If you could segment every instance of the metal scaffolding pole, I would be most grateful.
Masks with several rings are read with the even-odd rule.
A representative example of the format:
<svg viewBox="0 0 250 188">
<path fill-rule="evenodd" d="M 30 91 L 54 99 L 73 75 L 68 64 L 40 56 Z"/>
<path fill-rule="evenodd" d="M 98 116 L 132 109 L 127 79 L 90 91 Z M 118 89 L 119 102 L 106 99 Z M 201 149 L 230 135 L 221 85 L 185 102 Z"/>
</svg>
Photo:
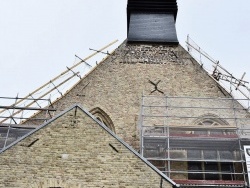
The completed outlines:
<svg viewBox="0 0 250 188">
<path fill-rule="evenodd" d="M 234 122 L 235 120 L 235 124 L 237 128 L 238 139 L 239 137 L 238 142 L 240 150 L 240 154 L 242 161 L 243 161 L 244 157 L 243 158 L 243 153 L 244 149 L 242 147 L 240 137 L 241 139 L 241 130 L 240 132 L 241 127 L 239 127 L 237 119 L 238 119 L 237 116 L 236 110 L 235 107 L 235 102 L 234 98 L 232 101 L 233 105 L 233 111 L 235 119 Z M 241 164 L 244 176 L 243 175 L 244 181 L 244 182 L 248 182 L 246 180 L 245 166 L 244 168 L 245 165 L 245 162 L 243 162 L 241 163 Z"/>
<path fill-rule="evenodd" d="M 140 126 L 139 124 L 140 130 L 139 129 L 140 133 L 140 138 L 143 138 L 139 140 L 141 140 L 140 145 L 140 151 L 142 156 L 144 156 L 143 145 L 143 139 L 144 135 L 143 134 L 143 130 L 144 116 L 144 106 L 143 108 L 144 104 L 144 97 L 142 94 L 142 104 L 141 113 L 140 122 Z"/>
<path fill-rule="evenodd" d="M 26 96 L 16 102 L 15 105 L 19 104 L 28 98 L 29 98 L 30 95 L 33 95 L 37 93 L 47 86 L 52 82 L 56 81 L 57 80 L 61 77 L 63 76 L 70 71 L 83 63 L 84 63 L 89 59 L 96 55 L 97 53 L 98 55 L 98 52 L 94 52 L 94 53 L 90 55 L 74 65 L 68 68 L 60 74 L 49 81 L 47 82 L 43 85 Z M 116 40 L 114 41 L 109 44 L 105 46 L 98 50 L 101 51 L 102 51 L 114 44 L 119 40 Z M 4 109 L 0 111 L 0 113 L 4 112 L 6 110 Z M 12 105 L 14 105 L 13 103 Z"/>
<path fill-rule="evenodd" d="M 202 174 L 204 180 L 208 174 L 217 175 L 222 181 L 225 177 L 230 178 L 230 181 L 235 182 L 235 178 L 239 178 L 242 185 L 246 180 L 246 173 L 244 167 L 245 161 L 242 155 L 241 137 L 240 132 L 250 130 L 248 127 L 240 127 L 241 121 L 250 125 L 250 120 L 247 115 L 248 113 L 234 98 L 210 98 L 206 97 L 202 98 L 194 97 L 143 96 L 143 103 L 141 111 L 142 120 L 140 124 L 141 142 L 143 156 L 149 160 L 170 177 L 174 179 L 177 173 L 184 177 L 188 174 Z M 188 165 L 192 163 L 201 163 L 201 169 L 195 172 L 189 169 Z M 212 163 L 217 165 L 217 170 L 211 171 L 206 170 L 207 166 L 206 163 Z M 196 121 L 202 117 L 208 122 L 219 122 L 215 124 L 198 124 L 202 120 Z M 184 163 L 183 169 L 176 169 L 175 164 L 180 162 Z M 244 136 L 244 143 L 250 143 L 250 136 Z M 202 116 L 202 114 L 216 114 L 216 116 Z M 187 156 L 188 151 L 192 154 Z M 241 116 L 236 114 L 241 112 Z"/>
<path fill-rule="evenodd" d="M 165 120 L 165 125 L 163 126 L 167 126 L 167 151 L 168 159 L 170 159 L 170 138 L 169 140 L 170 136 L 170 131 L 169 127 L 167 123 L 167 119 L 166 117 Z M 168 162 L 168 172 L 169 170 L 168 175 L 168 177 L 171 178 L 171 174 L 170 172 L 171 168 L 171 164 L 170 160 L 166 161 Z M 166 116 L 167 117 L 168 113 L 168 107 L 167 109 L 168 103 L 168 98 L 166 95 Z"/>
</svg>

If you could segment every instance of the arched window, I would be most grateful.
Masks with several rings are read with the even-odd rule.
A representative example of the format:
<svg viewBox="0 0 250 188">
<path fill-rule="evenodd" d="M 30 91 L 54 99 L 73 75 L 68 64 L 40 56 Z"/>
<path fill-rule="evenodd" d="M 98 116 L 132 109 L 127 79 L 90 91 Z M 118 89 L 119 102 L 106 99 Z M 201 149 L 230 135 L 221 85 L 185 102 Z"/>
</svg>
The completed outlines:
<svg viewBox="0 0 250 188">
<path fill-rule="evenodd" d="M 218 116 L 213 114 L 205 114 L 207 115 L 200 116 L 194 123 L 194 125 L 199 125 L 199 126 L 201 129 L 202 130 L 197 131 L 194 131 L 194 134 L 205 134 L 209 135 L 216 134 L 226 134 L 224 130 L 222 129 L 216 129 L 216 126 L 224 126 L 229 125 L 226 121 L 222 119 Z M 204 128 L 203 131 L 202 128 L 203 128 Z"/>
<path fill-rule="evenodd" d="M 114 132 L 115 132 L 115 128 L 113 123 L 110 117 L 100 108 L 97 107 L 93 109 L 90 112 L 91 114 L 95 116 L 97 120 L 104 124 L 106 126 L 111 130 Z"/>
<path fill-rule="evenodd" d="M 200 161 L 188 161 L 188 168 L 189 172 L 188 177 L 189 179 L 198 180 L 234 180 L 233 171 L 234 173 L 234 168 L 233 163 L 229 162 L 213 162 L 220 158 L 220 156 L 225 156 L 226 154 L 229 159 L 233 159 L 233 151 L 223 151 L 223 149 L 219 150 L 214 150 L 212 146 L 213 142 L 209 145 L 209 139 L 207 141 L 207 148 L 206 146 L 196 149 L 187 151 L 187 155 L 189 159 L 194 159 L 199 157 Z M 195 134 L 199 137 L 199 135 L 207 136 L 209 137 L 209 135 L 214 136 L 220 137 L 220 135 L 228 134 L 221 128 L 215 128 L 221 126 L 230 125 L 226 121 L 213 114 L 207 114 L 198 118 L 193 124 L 198 125 L 197 129 L 192 133 Z M 207 162 L 208 159 L 211 162 Z"/>
<path fill-rule="evenodd" d="M 229 125 L 226 121 L 222 119 L 218 116 L 213 114 L 207 114 L 205 115 L 204 115 L 198 118 L 198 119 L 193 123 L 197 125 L 212 126 L 225 125 Z"/>
</svg>

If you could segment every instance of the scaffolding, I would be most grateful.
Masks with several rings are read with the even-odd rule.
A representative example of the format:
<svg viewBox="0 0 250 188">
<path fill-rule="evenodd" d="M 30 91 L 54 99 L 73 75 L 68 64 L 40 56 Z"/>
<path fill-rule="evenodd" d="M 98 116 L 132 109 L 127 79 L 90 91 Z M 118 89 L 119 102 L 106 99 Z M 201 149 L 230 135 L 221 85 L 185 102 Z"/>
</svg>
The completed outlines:
<svg viewBox="0 0 250 188">
<path fill-rule="evenodd" d="M 98 64 L 90 58 L 95 57 L 103 60 L 104 55 L 111 55 L 107 50 L 107 53 L 102 50 L 108 49 L 113 45 L 119 40 L 116 40 L 98 50 L 89 49 L 92 51 L 94 51 L 94 53 L 83 59 L 76 55 L 75 56 L 78 62 L 70 67 L 66 67 L 67 69 L 32 92 L 26 96 L 22 98 L 18 97 L 13 98 L 9 97 L 0 97 L 1 106 L 0 107 L 0 124 L 22 124 L 27 122 L 39 125 L 43 123 L 49 119 L 53 117 L 55 110 L 52 105 L 56 101 L 63 97 L 76 85 L 81 81 L 84 76 L 88 73 Z M 43 111 L 47 112 L 41 117 L 37 118 L 36 115 Z M 2 105 L 2 103 L 9 104 L 11 103 L 11 105 Z M 8 99 L 8 102 L 3 101 Z M 92 62 L 86 62 L 91 60 Z M 93 66 L 90 64 L 94 64 Z"/>
<path fill-rule="evenodd" d="M 140 153 L 164 173 L 177 182 L 188 187 L 194 187 L 199 185 L 199 187 L 211 185 L 225 185 L 235 187 L 243 187 L 247 181 L 247 175 L 243 145 L 250 145 L 250 118 L 248 110 L 241 105 L 238 101 L 247 99 L 219 98 L 205 98 L 185 97 L 153 96 L 142 96 L 142 104 L 139 127 L 140 135 Z"/>
<path fill-rule="evenodd" d="M 189 35 L 188 34 L 186 43 L 188 52 L 200 65 L 209 75 L 229 93 L 234 97 L 237 98 L 248 99 L 246 100 L 242 100 L 238 101 L 245 107 L 249 106 L 250 92 L 249 82 L 245 80 L 244 79 L 246 75 L 245 71 L 241 77 L 242 78 L 238 78 L 231 73 L 227 69 L 222 66 L 220 62 L 216 60 L 207 53 L 195 42 L 191 39 Z"/>
<path fill-rule="evenodd" d="M 103 50 L 110 49 L 111 46 L 115 44 L 119 40 L 116 40 L 98 50 L 88 49 L 95 52 L 83 59 L 76 55 L 77 61 L 75 64 L 70 67 L 66 67 L 66 70 L 61 73 L 38 88 L 24 97 L 19 97 L 18 95 L 15 97 L 0 97 L 0 103 L 1 101 L 0 110 L 0 150 L 4 149 L 15 141 L 27 134 L 36 128 L 40 125 L 52 118 L 55 114 L 57 110 L 54 106 L 54 102 L 62 98 L 88 74 L 92 69 L 98 65 L 97 62 L 92 59 L 92 57 L 96 57 L 99 61 L 111 56 L 111 60 L 115 60 L 111 53 L 107 52 L 103 52 Z"/>
<path fill-rule="evenodd" d="M 5 124 L 13 124 L 18 125 L 16 124 L 21 124 L 21 122 L 29 119 L 30 120 L 38 120 L 44 122 L 52 118 L 53 114 L 56 110 L 53 106 L 50 99 L 45 99 L 41 98 L 37 99 L 33 98 L 26 97 L 28 98 L 21 98 L 17 96 L 18 97 L 12 98 L 14 97 L 0 97 L 1 101 L 7 100 L 8 102 L 14 100 L 14 102 L 11 106 L 0 105 L 0 111 L 1 109 L 0 118 L 0 125 Z M 41 111 L 45 112 L 45 117 L 41 118 L 30 118 L 30 114 L 38 112 L 42 112 Z M 28 103 L 30 104 L 25 106 L 17 105 L 18 101 L 22 101 L 30 102 Z M 42 107 L 43 102 L 44 103 L 46 107 Z"/>
<path fill-rule="evenodd" d="M 36 128 L 38 126 L 25 126 L 9 124 L 2 124 L 0 127 L 0 150 L 1 150 L 8 146 L 17 140 L 30 132 Z"/>
<path fill-rule="evenodd" d="M 21 137 L 27 134 L 31 131 L 35 129 L 38 125 L 27 124 L 25 125 L 19 124 L 23 121 L 30 120 L 32 123 L 32 121 L 36 121 L 45 122 L 52 118 L 53 114 L 56 110 L 49 99 L 37 99 L 29 97 L 30 98 L 21 98 L 17 96 L 17 97 L 14 98 L 10 97 L 0 97 L 1 101 L 7 100 L 8 101 L 14 101 L 13 105 L 9 106 L 0 105 L 0 110 L 2 110 L 2 112 L 0 116 L 0 120 L 2 120 L 0 124 L 0 150 L 1 150 L 8 146 Z M 38 118 L 36 117 L 30 118 L 29 115 L 37 112 L 44 112 L 45 116 L 43 117 Z M 24 100 L 29 102 L 31 104 L 32 102 L 32 105 L 27 106 L 23 106 L 17 105 L 17 101 L 21 101 L 19 100 Z M 46 103 L 46 107 L 43 108 L 40 104 L 44 104 L 42 103 Z M 7 123 L 2 123 L 6 120 L 8 120 Z"/>
</svg>

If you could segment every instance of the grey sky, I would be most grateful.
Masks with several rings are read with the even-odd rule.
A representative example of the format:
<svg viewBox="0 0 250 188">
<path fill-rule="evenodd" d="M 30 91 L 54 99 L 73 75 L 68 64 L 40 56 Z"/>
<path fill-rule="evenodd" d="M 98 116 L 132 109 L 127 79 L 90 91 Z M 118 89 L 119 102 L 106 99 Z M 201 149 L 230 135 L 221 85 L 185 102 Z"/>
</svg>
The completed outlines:
<svg viewBox="0 0 250 188">
<path fill-rule="evenodd" d="M 16 96 L 17 92 L 20 96 L 24 96 L 63 71 L 66 66 L 71 66 L 75 61 L 75 54 L 85 58 L 90 53 L 89 48 L 97 49 L 116 39 L 121 43 L 126 37 L 126 0 L 27 0 L 0 0 L 0 73 L 1 77 L 0 82 L 0 96 Z M 180 43 L 184 46 L 187 33 L 209 54 L 215 59 L 220 61 L 222 65 L 239 77 L 246 71 L 248 80 L 250 80 L 250 66 L 249 62 L 250 58 L 250 0 L 237 0 L 237 2 L 230 0 L 178 0 L 179 10 L 177 20 L 177 32 Z"/>
</svg>

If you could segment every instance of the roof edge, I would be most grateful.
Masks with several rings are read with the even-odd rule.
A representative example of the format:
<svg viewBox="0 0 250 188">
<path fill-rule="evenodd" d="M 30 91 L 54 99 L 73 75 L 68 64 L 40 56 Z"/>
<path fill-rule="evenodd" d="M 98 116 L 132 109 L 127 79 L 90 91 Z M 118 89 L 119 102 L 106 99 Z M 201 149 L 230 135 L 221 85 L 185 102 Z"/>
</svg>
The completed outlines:
<svg viewBox="0 0 250 188">
<path fill-rule="evenodd" d="M 153 165 L 146 159 L 143 157 L 135 150 L 128 144 L 120 138 L 113 132 L 107 127 L 99 121 L 89 112 L 79 105 L 76 106 L 83 111 L 85 113 L 93 120 L 98 123 L 98 125 L 106 131 L 117 140 L 128 149 L 135 155 L 139 158 L 145 163 L 152 169 L 157 173 L 164 179 L 173 185 L 173 186 L 178 187 L 180 186 L 177 184 L 171 179 L 164 174 Z"/>
<path fill-rule="evenodd" d="M 126 39 L 118 45 L 118 47 L 113 50 L 108 54 L 110 55 L 108 55 L 101 60 L 100 61 L 99 63 L 85 74 L 84 74 L 82 78 L 70 87 L 63 95 L 58 97 L 58 98 L 51 102 L 51 105 L 53 105 L 57 102 L 59 101 L 75 88 L 79 83 L 85 79 L 101 65 L 112 55 L 115 53 L 116 49 L 117 49 L 122 45 L 125 43 L 126 43 Z M 30 116 L 29 119 L 23 121 L 22 124 L 26 123 L 28 121 L 42 112 L 40 109 L 39 111 Z M 49 106 L 48 104 L 47 106 L 43 107 L 45 108 Z"/>
<path fill-rule="evenodd" d="M 0 155 L 1 154 L 7 150 L 14 146 L 21 141 L 45 127 L 68 112 L 76 108 L 78 108 L 88 116 L 94 121 L 102 128 L 118 141 L 124 146 L 128 149 L 135 155 L 139 158 L 152 169 L 161 176 L 165 180 L 173 185 L 173 187 L 179 187 L 179 185 L 177 184 L 171 179 L 164 174 L 148 161 L 143 157 L 129 145 L 124 141 L 120 138 L 107 127 L 104 125 L 99 121 L 88 111 L 78 104 L 76 104 L 71 107 L 65 110 L 47 122 L 39 126 L 38 127 L 22 137 L 21 137 L 17 140 L 2 150 L 0 151 Z"/>
</svg>

